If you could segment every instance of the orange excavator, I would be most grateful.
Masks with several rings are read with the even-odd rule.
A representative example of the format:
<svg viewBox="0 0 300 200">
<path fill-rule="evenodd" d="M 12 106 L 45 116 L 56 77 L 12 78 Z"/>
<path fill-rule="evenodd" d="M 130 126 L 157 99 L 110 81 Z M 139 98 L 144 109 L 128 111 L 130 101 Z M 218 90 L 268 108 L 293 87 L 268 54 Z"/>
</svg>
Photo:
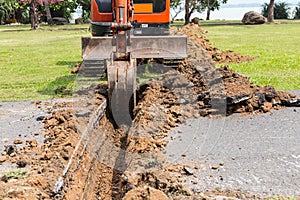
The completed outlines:
<svg viewBox="0 0 300 200">
<path fill-rule="evenodd" d="M 135 104 L 136 84 L 136 71 L 138 59 L 146 59 L 175 60 L 187 57 L 187 37 L 178 35 L 170 35 L 169 24 L 170 26 L 170 0 L 91 0 L 91 25 L 92 37 L 82 37 L 82 46 L 83 68 L 87 71 L 93 71 L 92 76 L 97 76 L 106 72 L 108 81 L 108 105 L 110 110 L 117 125 L 127 125 L 131 123 L 130 111 Z M 133 102 L 133 106 L 130 106 L 130 102 Z"/>
</svg>

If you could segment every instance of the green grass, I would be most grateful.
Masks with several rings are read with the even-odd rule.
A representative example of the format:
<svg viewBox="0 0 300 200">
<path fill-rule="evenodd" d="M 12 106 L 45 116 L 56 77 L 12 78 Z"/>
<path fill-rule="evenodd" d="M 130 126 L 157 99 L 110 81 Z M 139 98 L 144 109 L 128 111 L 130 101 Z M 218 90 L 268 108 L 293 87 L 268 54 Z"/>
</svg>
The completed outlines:
<svg viewBox="0 0 300 200">
<path fill-rule="evenodd" d="M 6 181 L 10 179 L 19 179 L 23 177 L 24 177 L 24 176 L 27 172 L 27 170 L 25 169 L 20 169 L 18 170 L 12 170 L 4 174 L 1 179 L 3 180 L 7 180 Z"/>
<path fill-rule="evenodd" d="M 60 88 L 69 89 L 73 86 L 75 78 L 70 72 L 71 68 L 81 61 L 81 36 L 89 35 L 87 29 L 71 29 L 79 26 L 69 26 L 70 30 L 57 30 L 60 26 L 50 27 L 40 27 L 44 30 L 31 31 L 28 26 L 0 26 L 0 41 L 1 45 L 0 52 L 0 101 L 32 100 L 33 99 L 47 99 L 57 97 L 61 95 L 58 91 Z"/>
<path fill-rule="evenodd" d="M 204 29 L 209 31 L 208 38 L 218 48 L 225 50 L 231 50 L 246 55 L 255 56 L 259 56 L 259 58 L 251 62 L 247 62 L 238 64 L 230 64 L 231 68 L 242 74 L 249 76 L 252 82 L 261 85 L 273 85 L 276 89 L 285 90 L 300 90 L 300 26 L 295 22 L 291 24 L 271 24 L 251 26 L 239 25 L 229 25 L 207 26 L 203 27 Z"/>
</svg>

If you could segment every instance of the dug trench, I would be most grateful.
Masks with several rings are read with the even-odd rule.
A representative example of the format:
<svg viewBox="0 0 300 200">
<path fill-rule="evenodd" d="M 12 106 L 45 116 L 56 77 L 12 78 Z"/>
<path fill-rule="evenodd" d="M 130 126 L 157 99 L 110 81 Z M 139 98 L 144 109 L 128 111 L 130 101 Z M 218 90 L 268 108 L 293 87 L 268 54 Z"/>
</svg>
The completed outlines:
<svg viewBox="0 0 300 200">
<path fill-rule="evenodd" d="M 26 146 L 19 149 L 16 155 L 12 156 L 6 154 L 4 163 L 26 163 L 27 174 L 20 179 L 13 180 L 8 177 L 2 177 L 0 196 L 15 199 L 160 199 L 211 199 L 220 193 L 207 194 L 194 192 L 183 182 L 183 178 L 198 166 L 167 163 L 164 154 L 164 148 L 169 143 L 166 139 L 171 129 L 191 118 L 208 117 L 213 118 L 225 117 L 234 113 L 257 114 L 283 108 L 287 106 L 300 106 L 300 100 L 293 94 L 282 91 L 277 91 L 271 86 L 257 86 L 250 82 L 248 77 L 236 73 L 227 66 L 216 68 L 215 62 L 224 63 L 248 61 L 256 58 L 241 55 L 230 51 L 225 52 L 211 47 L 210 43 L 205 38 L 205 31 L 194 25 L 188 25 L 180 29 L 173 29 L 174 34 L 187 34 L 189 38 L 189 58 L 180 63 L 177 68 L 161 71 L 160 66 L 148 61 L 147 67 L 160 75 L 140 83 L 140 88 L 137 93 L 138 103 L 133 112 L 133 122 L 131 127 L 122 126 L 118 129 L 112 122 L 112 116 L 107 114 L 106 106 L 107 102 L 107 84 L 94 85 L 83 91 L 78 92 L 74 97 L 73 103 L 62 103 L 51 105 L 55 108 L 63 107 L 64 109 L 54 112 L 44 119 L 45 139 L 43 144 L 28 140 Z M 256 195 L 250 194 L 245 191 L 232 191 L 221 194 L 231 197 L 240 197 L 261 199 Z M 139 77 L 145 77 L 143 69 Z"/>
</svg>

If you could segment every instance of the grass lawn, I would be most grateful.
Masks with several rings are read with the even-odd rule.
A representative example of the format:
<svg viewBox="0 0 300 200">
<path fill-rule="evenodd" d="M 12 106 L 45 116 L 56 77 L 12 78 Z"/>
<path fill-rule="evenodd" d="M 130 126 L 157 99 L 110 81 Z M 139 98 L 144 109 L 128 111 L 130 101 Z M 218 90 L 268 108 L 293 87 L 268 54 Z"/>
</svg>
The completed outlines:
<svg viewBox="0 0 300 200">
<path fill-rule="evenodd" d="M 300 90 L 300 24 L 293 22 L 295 23 L 281 24 L 271 24 L 251 26 L 239 25 L 229 25 L 207 26 L 201 27 L 204 29 L 209 31 L 208 35 L 208 39 L 214 43 L 214 46 L 224 50 L 232 50 L 245 55 L 258 56 L 261 58 L 255 60 L 255 61 L 237 64 L 230 64 L 231 68 L 242 74 L 249 76 L 254 83 L 261 85 L 273 85 L 276 89 L 285 90 Z"/>
<path fill-rule="evenodd" d="M 47 99 L 59 96 L 56 91 L 60 88 L 72 88 L 74 82 L 75 76 L 70 73 L 71 68 L 81 61 L 81 36 L 89 35 L 87 30 L 53 30 L 48 27 L 40 27 L 44 30 L 30 31 L 28 26 L 0 26 L 0 41 L 1 45 L 0 52 L 0 101 L 10 101 L 36 99 Z"/>
</svg>

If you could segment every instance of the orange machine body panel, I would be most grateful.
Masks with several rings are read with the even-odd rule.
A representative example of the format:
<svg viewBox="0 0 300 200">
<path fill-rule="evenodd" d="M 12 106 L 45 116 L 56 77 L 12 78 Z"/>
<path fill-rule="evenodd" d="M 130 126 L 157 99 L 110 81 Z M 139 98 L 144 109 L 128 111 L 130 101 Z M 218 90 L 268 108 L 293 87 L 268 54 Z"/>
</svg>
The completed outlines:
<svg viewBox="0 0 300 200">
<path fill-rule="evenodd" d="M 158 23 L 156 24 L 163 23 L 169 23 L 170 21 L 170 0 L 166 0 L 165 10 L 161 12 L 157 13 L 147 13 L 137 12 L 140 10 L 135 11 L 133 18 L 133 20 L 140 24 L 143 23 Z M 143 6 L 143 4 L 134 4 L 134 8 L 136 6 Z M 145 5 L 147 5 L 146 3 Z"/>
<path fill-rule="evenodd" d="M 113 17 L 112 12 L 108 13 L 100 12 L 97 4 L 96 0 L 92 0 L 91 3 L 91 20 L 94 22 L 111 22 L 113 21 Z"/>
<path fill-rule="evenodd" d="M 136 7 L 136 9 L 134 12 L 133 19 L 128 19 L 131 20 L 135 21 L 140 24 L 147 23 L 153 23 L 158 24 L 169 23 L 170 21 L 170 0 L 166 0 L 165 3 L 165 9 L 161 12 L 153 12 L 153 7 L 154 7 L 151 3 L 147 3 L 150 1 L 143 3 L 134 3 L 134 7 Z M 96 0 L 92 0 L 91 3 L 91 17 L 93 22 L 113 22 L 113 16 L 112 12 L 108 12 L 104 13 L 99 11 L 99 8 L 97 3 Z M 157 1 L 161 1 L 163 0 L 159 0 Z"/>
<path fill-rule="evenodd" d="M 134 5 L 134 9 L 135 13 L 152 13 L 153 11 L 153 4 L 149 3 L 151 4 L 136 4 Z"/>
</svg>

